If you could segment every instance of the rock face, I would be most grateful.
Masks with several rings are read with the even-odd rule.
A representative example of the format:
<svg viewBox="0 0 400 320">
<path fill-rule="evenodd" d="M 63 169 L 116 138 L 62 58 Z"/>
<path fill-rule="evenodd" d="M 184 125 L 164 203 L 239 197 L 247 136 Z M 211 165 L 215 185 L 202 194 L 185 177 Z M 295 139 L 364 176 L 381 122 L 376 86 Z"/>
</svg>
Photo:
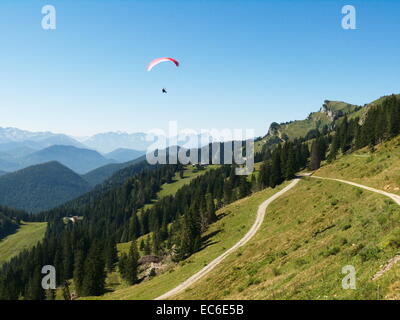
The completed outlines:
<svg viewBox="0 0 400 320">
<path fill-rule="evenodd" d="M 273 123 L 272 122 L 268 131 L 268 135 L 274 136 L 275 135 L 279 135 L 279 133 L 280 125 L 278 123 L 274 122 Z"/>
<path fill-rule="evenodd" d="M 270 126 L 270 127 L 266 136 L 275 137 L 279 138 L 279 141 L 283 142 L 288 140 L 289 138 L 287 135 L 281 132 L 281 125 L 275 122 L 273 122 Z"/>
<path fill-rule="evenodd" d="M 372 280 L 376 280 L 382 276 L 385 273 L 391 269 L 392 269 L 393 266 L 400 261 L 400 255 L 396 255 L 394 258 L 390 259 L 386 265 L 385 266 L 381 266 L 381 269 L 373 276 Z"/>
<path fill-rule="evenodd" d="M 142 257 L 141 257 L 138 262 L 140 266 L 141 265 L 153 263 L 160 263 L 161 260 L 160 257 L 152 255 L 147 255 Z"/>
<path fill-rule="evenodd" d="M 328 104 L 331 101 L 326 100 L 322 107 L 321 106 L 320 112 L 325 114 L 329 117 L 331 121 L 334 121 L 335 119 L 335 115 L 333 111 L 329 109 Z"/>
</svg>

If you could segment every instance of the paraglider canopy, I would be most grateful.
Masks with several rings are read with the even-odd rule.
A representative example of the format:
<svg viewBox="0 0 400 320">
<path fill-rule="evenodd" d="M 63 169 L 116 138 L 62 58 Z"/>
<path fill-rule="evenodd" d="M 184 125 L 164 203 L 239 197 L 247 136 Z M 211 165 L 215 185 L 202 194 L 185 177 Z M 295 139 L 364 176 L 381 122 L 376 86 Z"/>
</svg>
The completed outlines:
<svg viewBox="0 0 400 320">
<path fill-rule="evenodd" d="M 159 58 L 155 59 L 149 63 L 147 67 L 147 71 L 149 71 L 155 66 L 160 63 L 169 61 L 174 63 L 177 67 L 179 66 L 179 62 L 173 58 L 163 57 L 164 58 Z"/>
</svg>

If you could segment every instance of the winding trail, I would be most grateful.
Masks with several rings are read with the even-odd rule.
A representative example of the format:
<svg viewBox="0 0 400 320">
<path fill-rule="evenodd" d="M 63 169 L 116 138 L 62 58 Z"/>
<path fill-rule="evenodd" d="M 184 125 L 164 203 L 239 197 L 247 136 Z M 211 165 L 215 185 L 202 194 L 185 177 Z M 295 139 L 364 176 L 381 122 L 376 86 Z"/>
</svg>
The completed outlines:
<svg viewBox="0 0 400 320">
<path fill-rule="evenodd" d="M 313 178 L 329 180 L 331 180 L 344 183 L 371 191 L 388 197 L 395 201 L 399 206 L 400 204 L 400 196 L 392 193 L 390 193 L 377 189 L 363 185 L 349 181 L 340 179 L 328 178 L 319 176 L 315 176 L 311 174 L 304 174 L 304 176 L 309 176 Z M 396 263 L 400 262 L 400 255 L 396 255 L 396 256 L 389 260 L 386 264 L 387 265 L 382 266 L 381 269 L 376 272 L 372 279 L 373 281 L 378 279 L 385 273 L 391 269 Z"/>
<path fill-rule="evenodd" d="M 266 209 L 272 202 L 291 189 L 298 183 L 300 178 L 304 176 L 308 176 L 312 178 L 330 180 L 348 184 L 357 187 L 386 196 L 390 198 L 400 205 L 400 196 L 392 193 L 387 192 L 350 181 L 339 179 L 323 177 L 306 173 L 301 175 L 295 179 L 286 187 L 263 202 L 258 208 L 256 219 L 251 228 L 243 238 L 239 240 L 236 244 L 212 261 L 206 266 L 173 289 L 158 297 L 154 300 L 164 300 L 169 298 L 172 296 L 177 294 L 186 289 L 208 273 L 218 265 L 223 259 L 234 251 L 248 242 L 256 233 L 259 229 L 264 219 Z M 389 270 L 396 262 L 400 261 L 396 256 L 390 263 L 383 268 L 374 276 L 374 280 Z"/>
<path fill-rule="evenodd" d="M 256 233 L 259 229 L 264 219 L 266 209 L 272 202 L 291 189 L 299 182 L 299 178 L 295 178 L 288 186 L 276 193 L 266 200 L 258 207 L 256 219 L 254 223 L 250 229 L 243 238 L 240 239 L 236 244 L 219 256 L 212 261 L 206 266 L 186 280 L 179 285 L 173 289 L 158 297 L 154 300 L 164 300 L 184 290 L 190 286 L 204 276 L 214 268 L 226 257 L 234 251 L 248 242 Z"/>
<path fill-rule="evenodd" d="M 361 188 L 365 189 L 369 191 L 375 192 L 388 197 L 395 201 L 399 206 L 400 204 L 400 196 L 392 193 L 386 192 L 382 190 L 377 189 L 360 184 L 353 182 L 345 180 L 339 179 L 329 178 L 318 176 L 313 175 L 309 175 L 310 177 L 320 179 L 331 180 L 340 182 L 355 186 Z"/>
</svg>

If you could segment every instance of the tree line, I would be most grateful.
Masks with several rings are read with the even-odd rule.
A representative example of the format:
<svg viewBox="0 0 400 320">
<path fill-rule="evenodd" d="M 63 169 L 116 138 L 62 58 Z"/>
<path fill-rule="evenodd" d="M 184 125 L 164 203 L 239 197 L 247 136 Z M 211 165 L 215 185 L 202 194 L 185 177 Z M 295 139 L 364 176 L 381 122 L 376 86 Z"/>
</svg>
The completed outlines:
<svg viewBox="0 0 400 320">
<path fill-rule="evenodd" d="M 372 148 L 375 144 L 400 134 L 399 120 L 400 105 L 398 97 L 392 96 L 383 100 L 381 107 L 371 107 L 362 121 L 358 118 L 349 120 L 346 116 L 338 119 L 332 131 L 325 130 L 313 130 L 304 138 L 277 144 L 257 155 L 257 160 L 263 160 L 259 173 L 249 176 L 235 176 L 235 165 L 223 165 L 202 174 L 177 191 L 175 195 L 160 199 L 149 208 L 145 209 L 145 204 L 150 204 L 163 184 L 172 182 L 176 173 L 183 177 L 183 165 L 166 165 L 150 170 L 140 171 L 117 187 L 102 193 L 94 199 L 83 201 L 78 205 L 74 203 L 43 213 L 36 218 L 49 221 L 45 239 L 29 251 L 25 251 L 2 266 L 0 274 L 0 299 L 42 299 L 55 297 L 49 293 L 45 294 L 40 285 L 41 276 L 39 267 L 47 264 L 54 265 L 57 271 L 57 283 L 61 286 L 68 280 L 73 279 L 78 294 L 82 296 L 104 294 L 106 274 L 118 268 L 121 275 L 128 283 L 133 284 L 138 280 L 138 262 L 140 249 L 146 254 L 169 255 L 176 261 L 184 260 L 203 246 L 202 233 L 217 219 L 216 210 L 255 191 L 268 187 L 274 187 L 286 180 L 294 178 L 295 173 L 307 167 L 313 170 L 318 169 L 322 160 L 333 161 L 339 152 L 345 153 L 367 146 Z M 61 217 L 73 215 L 84 216 L 83 220 L 76 223 L 64 224 Z M 121 242 L 131 242 L 129 252 L 118 256 L 117 244 Z M 144 240 L 137 244 L 137 238 L 147 234 Z"/>
</svg>

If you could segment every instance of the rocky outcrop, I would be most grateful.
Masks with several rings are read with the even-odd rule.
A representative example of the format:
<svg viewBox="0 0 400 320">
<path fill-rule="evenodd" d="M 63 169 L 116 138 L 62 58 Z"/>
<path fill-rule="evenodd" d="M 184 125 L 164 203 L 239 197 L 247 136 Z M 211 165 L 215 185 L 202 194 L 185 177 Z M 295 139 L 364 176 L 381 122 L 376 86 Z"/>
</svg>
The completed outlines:
<svg viewBox="0 0 400 320">
<path fill-rule="evenodd" d="M 336 119 L 336 115 L 335 115 L 334 111 L 331 110 L 328 105 L 330 101 L 326 100 L 325 101 L 325 102 L 321 108 L 320 107 L 320 112 L 327 115 L 330 119 L 332 121 L 334 121 Z"/>
<path fill-rule="evenodd" d="M 141 265 L 153 263 L 160 263 L 161 259 L 160 257 L 152 255 L 147 255 L 142 257 L 141 257 L 138 262 L 140 266 Z"/>
<path fill-rule="evenodd" d="M 273 122 L 273 124 L 272 122 L 268 131 L 268 135 L 272 136 L 279 135 L 280 124 L 279 124 L 275 122 Z"/>
</svg>

